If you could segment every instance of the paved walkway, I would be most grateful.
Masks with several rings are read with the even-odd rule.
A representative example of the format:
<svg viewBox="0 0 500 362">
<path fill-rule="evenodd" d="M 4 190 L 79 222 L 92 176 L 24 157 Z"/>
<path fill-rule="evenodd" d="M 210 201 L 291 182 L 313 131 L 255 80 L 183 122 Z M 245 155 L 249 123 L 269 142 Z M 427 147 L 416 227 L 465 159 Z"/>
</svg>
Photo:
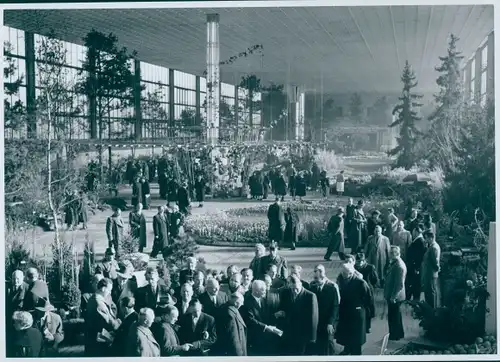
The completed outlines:
<svg viewBox="0 0 500 362">
<path fill-rule="evenodd" d="M 240 267 L 247 267 L 253 256 L 253 249 L 246 247 L 230 247 L 200 246 L 199 253 L 205 260 L 208 268 L 223 270 L 230 264 L 234 264 Z M 279 252 L 288 259 L 289 265 L 298 264 L 303 267 L 303 279 L 312 280 L 314 266 L 319 263 L 324 263 L 329 278 L 335 280 L 339 274 L 340 260 L 334 260 L 330 262 L 324 262 L 323 257 L 325 250 L 321 248 L 298 248 L 294 251 L 284 250 Z M 87 235 L 95 241 L 96 254 L 102 255 L 107 245 L 105 231 L 105 224 L 106 218 L 112 211 L 107 211 L 92 215 L 89 220 L 88 230 L 79 230 L 64 233 L 64 237 L 74 239 L 76 249 L 82 251 Z M 380 355 L 381 342 L 388 330 L 384 304 L 379 294 L 377 298 L 377 315 L 373 320 L 371 333 L 367 337 L 367 342 L 364 347 L 363 354 L 368 355 Z M 211 213 L 232 208 L 242 208 L 256 205 L 267 201 L 238 200 L 216 201 L 208 200 L 203 208 L 193 207 L 192 214 Z M 388 347 L 389 351 L 402 347 L 408 340 L 419 335 L 418 321 L 412 319 L 410 308 L 403 306 L 403 321 L 405 328 L 406 339 L 398 342 L 390 342 Z M 152 208 L 145 211 L 148 227 L 148 248 L 146 252 L 150 252 L 153 236 L 151 223 L 157 207 L 164 201 L 157 199 L 157 191 L 153 188 Z M 37 250 L 40 256 L 44 247 L 50 246 L 53 239 L 53 233 L 37 232 L 36 243 Z M 75 356 L 80 353 L 78 347 L 69 347 L 64 350 L 68 355 Z M 130 194 L 128 189 L 122 191 L 123 196 Z M 307 199 L 315 199 L 317 195 L 311 195 Z M 128 212 L 124 212 L 124 220 L 128 216 Z M 347 201 L 343 197 L 342 202 Z M 50 247 L 46 251 L 48 255 Z"/>
</svg>

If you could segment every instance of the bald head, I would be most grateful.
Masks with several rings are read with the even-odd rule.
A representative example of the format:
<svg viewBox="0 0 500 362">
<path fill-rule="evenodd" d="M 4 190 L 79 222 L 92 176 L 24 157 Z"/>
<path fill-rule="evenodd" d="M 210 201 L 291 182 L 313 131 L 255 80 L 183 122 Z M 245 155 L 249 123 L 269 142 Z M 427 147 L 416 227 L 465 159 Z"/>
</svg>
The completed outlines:
<svg viewBox="0 0 500 362">
<path fill-rule="evenodd" d="M 349 263 L 343 263 L 341 266 L 341 273 L 344 277 L 349 278 L 354 275 L 354 273 L 355 269 L 353 264 Z"/>
<path fill-rule="evenodd" d="M 219 282 L 214 278 L 210 278 L 206 280 L 206 284 L 205 288 L 207 292 L 210 296 L 215 296 L 218 292 L 220 288 Z"/>
<path fill-rule="evenodd" d="M 265 282 L 261 280 L 255 280 L 252 282 L 251 291 L 253 296 L 257 298 L 262 298 L 266 295 L 267 287 Z"/>
<path fill-rule="evenodd" d="M 15 270 L 12 274 L 11 278 L 13 286 L 16 288 L 18 288 L 23 284 L 24 280 L 24 273 L 20 270 Z"/>
<path fill-rule="evenodd" d="M 326 277 L 326 272 L 325 267 L 321 264 L 319 264 L 315 266 L 314 271 L 314 279 L 319 282 L 324 280 Z"/>
</svg>

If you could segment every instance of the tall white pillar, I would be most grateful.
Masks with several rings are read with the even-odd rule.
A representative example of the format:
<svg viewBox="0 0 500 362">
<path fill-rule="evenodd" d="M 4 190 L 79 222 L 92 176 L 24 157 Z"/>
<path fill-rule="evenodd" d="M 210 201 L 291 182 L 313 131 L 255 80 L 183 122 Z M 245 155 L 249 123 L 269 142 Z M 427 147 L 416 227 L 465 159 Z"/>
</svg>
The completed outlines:
<svg viewBox="0 0 500 362">
<path fill-rule="evenodd" d="M 486 313 L 485 328 L 486 332 L 496 335 L 497 329 L 497 317 L 496 304 L 497 292 L 496 287 L 497 269 L 496 265 L 497 261 L 496 238 L 496 223 L 491 221 L 489 232 L 488 255 L 487 278 L 487 290 L 490 295 L 486 303 L 487 309 L 490 310 Z"/>
<path fill-rule="evenodd" d="M 304 122 L 305 110 L 305 94 L 303 90 L 299 87 L 293 87 L 292 104 L 294 111 L 294 120 L 293 118 L 294 126 L 294 137 L 296 141 L 300 141 L 304 140 L 305 130 Z"/>
<path fill-rule="evenodd" d="M 208 14 L 207 17 L 207 101 L 207 110 L 206 114 L 207 120 L 207 137 L 209 142 L 213 144 L 217 143 L 219 136 L 220 114 L 219 110 L 220 98 L 220 54 L 219 31 L 219 14 Z"/>
</svg>

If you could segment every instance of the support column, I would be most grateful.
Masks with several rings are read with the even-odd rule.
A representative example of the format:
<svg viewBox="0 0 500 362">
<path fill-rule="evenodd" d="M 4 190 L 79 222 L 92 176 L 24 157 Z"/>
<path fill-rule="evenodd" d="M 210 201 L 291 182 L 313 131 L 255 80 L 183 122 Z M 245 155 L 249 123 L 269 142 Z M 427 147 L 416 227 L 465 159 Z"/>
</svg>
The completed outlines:
<svg viewBox="0 0 500 362">
<path fill-rule="evenodd" d="M 35 63 L 35 49 L 34 34 L 29 32 L 25 32 L 25 54 L 26 58 L 25 62 L 26 82 L 26 95 L 27 117 L 28 117 L 27 124 L 27 138 L 37 138 L 37 122 L 35 113 L 36 103 L 36 86 Z"/>
<path fill-rule="evenodd" d="M 236 85 L 234 87 L 234 117 L 235 129 L 235 133 L 236 139 L 237 139 L 239 132 L 239 87 L 240 86 Z"/>
<path fill-rule="evenodd" d="M 497 261 L 496 238 L 496 223 L 491 221 L 489 231 L 488 255 L 487 278 L 487 290 L 490 295 L 486 302 L 486 307 L 490 310 L 486 314 L 485 328 L 486 332 L 496 335 L 497 329 L 497 317 L 496 304 L 497 292 L 496 287 L 497 269 L 496 265 Z"/>
<path fill-rule="evenodd" d="M 90 82 L 90 89 L 88 94 L 89 108 L 90 137 L 92 139 L 98 139 L 97 110 L 97 97 L 96 93 L 97 87 L 96 64 L 96 52 L 94 48 L 90 47 L 88 50 L 89 72 Z M 99 131 L 99 135 L 101 136 L 103 132 Z M 98 128 L 102 128 L 100 124 Z M 98 138 L 101 139 L 101 137 Z"/>
<path fill-rule="evenodd" d="M 201 125 L 201 88 L 200 77 L 196 76 L 195 97 L 195 107 L 196 105 L 195 112 L 195 126 L 198 127 Z"/>
<path fill-rule="evenodd" d="M 169 110 L 168 114 L 169 118 L 169 127 L 175 127 L 175 85 L 174 70 L 169 68 Z M 175 133 L 169 132 L 168 132 L 169 135 Z"/>
<path fill-rule="evenodd" d="M 293 119 L 294 123 L 294 139 L 297 141 L 304 141 L 304 120 L 305 112 L 304 114 L 305 106 L 305 94 L 300 87 L 294 87 L 294 92 L 293 107 L 295 111 Z"/>
<path fill-rule="evenodd" d="M 471 101 L 471 86 L 470 88 L 472 76 L 471 67 L 471 61 L 468 61 L 464 69 L 465 75 L 465 100 L 467 101 Z"/>
<path fill-rule="evenodd" d="M 220 55 L 219 32 L 219 14 L 208 14 L 207 17 L 207 96 L 207 137 L 209 142 L 213 144 L 218 143 L 219 134 L 220 114 L 219 110 L 220 100 Z"/>
<path fill-rule="evenodd" d="M 494 89 L 495 55 L 494 32 L 489 34 L 487 42 L 487 86 L 486 84 L 488 98 L 494 102 Z"/>
<path fill-rule="evenodd" d="M 141 74 L 140 70 L 141 70 L 140 62 L 138 59 L 134 59 L 134 109 L 135 117 L 134 132 L 135 140 L 140 140 L 142 137 L 142 119 L 141 100 L 142 96 L 141 87 Z"/>
<path fill-rule="evenodd" d="M 482 50 L 478 49 L 475 54 L 475 67 L 476 68 L 471 71 L 475 72 L 474 87 L 474 96 L 475 100 L 479 105 L 481 98 L 481 86 L 482 56 L 481 51 Z"/>
</svg>

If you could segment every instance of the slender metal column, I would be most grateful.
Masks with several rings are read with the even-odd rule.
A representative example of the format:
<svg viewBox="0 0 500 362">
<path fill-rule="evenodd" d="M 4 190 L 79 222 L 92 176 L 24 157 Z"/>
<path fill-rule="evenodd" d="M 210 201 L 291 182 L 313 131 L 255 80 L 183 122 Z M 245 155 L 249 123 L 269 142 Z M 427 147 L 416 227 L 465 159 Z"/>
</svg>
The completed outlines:
<svg viewBox="0 0 500 362">
<path fill-rule="evenodd" d="M 143 126 L 142 121 L 141 96 L 141 71 L 140 62 L 138 59 L 134 59 L 134 91 L 133 95 L 134 99 L 135 126 L 134 131 L 134 135 L 136 140 L 140 140 L 142 137 L 142 130 Z"/>
<path fill-rule="evenodd" d="M 26 59 L 25 63 L 26 79 L 26 104 L 28 120 L 27 127 L 27 136 L 30 138 L 37 138 L 37 122 L 35 113 L 36 103 L 36 89 L 35 85 L 36 81 L 35 76 L 35 49 L 34 34 L 30 32 L 25 32 L 25 51 Z"/>
<path fill-rule="evenodd" d="M 207 135 L 208 141 L 213 144 L 217 143 L 219 136 L 220 114 L 219 106 L 220 104 L 220 54 L 219 31 L 219 14 L 208 14 L 207 17 L 207 128 L 208 126 Z"/>
</svg>

